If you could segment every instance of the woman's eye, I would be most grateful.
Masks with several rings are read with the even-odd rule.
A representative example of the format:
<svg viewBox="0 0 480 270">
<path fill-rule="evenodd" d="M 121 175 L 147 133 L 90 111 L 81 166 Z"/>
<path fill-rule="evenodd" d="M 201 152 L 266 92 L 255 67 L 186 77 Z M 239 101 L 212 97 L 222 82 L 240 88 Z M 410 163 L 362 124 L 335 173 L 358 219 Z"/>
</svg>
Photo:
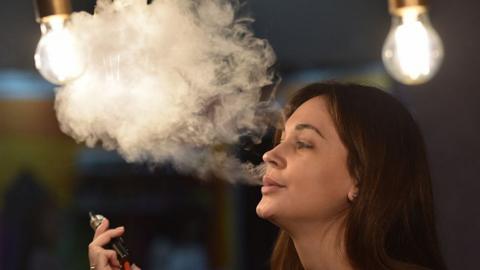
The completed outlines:
<svg viewBox="0 0 480 270">
<path fill-rule="evenodd" d="M 313 148 L 313 146 L 312 145 L 301 141 L 297 141 L 296 144 L 296 148 L 299 149 L 309 148 Z"/>
</svg>

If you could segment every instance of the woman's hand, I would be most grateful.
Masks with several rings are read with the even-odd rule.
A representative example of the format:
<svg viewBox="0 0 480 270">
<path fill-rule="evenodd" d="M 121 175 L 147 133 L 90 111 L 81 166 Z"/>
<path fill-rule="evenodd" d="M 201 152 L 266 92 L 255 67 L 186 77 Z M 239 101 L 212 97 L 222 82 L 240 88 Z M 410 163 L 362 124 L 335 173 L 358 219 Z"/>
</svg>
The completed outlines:
<svg viewBox="0 0 480 270">
<path fill-rule="evenodd" d="M 102 222 L 98 227 L 95 232 L 94 238 L 88 247 L 88 251 L 90 264 L 90 269 L 95 270 L 117 270 L 122 269 L 116 253 L 114 250 L 106 249 L 103 247 L 108 244 L 113 238 L 121 236 L 124 232 L 124 227 L 118 227 L 114 229 L 109 229 L 109 221 L 105 218 Z"/>
</svg>

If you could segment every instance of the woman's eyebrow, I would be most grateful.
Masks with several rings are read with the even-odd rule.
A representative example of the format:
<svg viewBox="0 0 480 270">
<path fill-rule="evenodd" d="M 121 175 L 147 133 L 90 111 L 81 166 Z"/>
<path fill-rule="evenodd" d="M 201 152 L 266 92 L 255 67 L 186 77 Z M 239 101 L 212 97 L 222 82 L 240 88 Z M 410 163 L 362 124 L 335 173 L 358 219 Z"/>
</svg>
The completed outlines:
<svg viewBox="0 0 480 270">
<path fill-rule="evenodd" d="M 325 137 L 320 131 L 320 130 L 313 126 L 309 124 L 305 124 L 301 123 L 303 124 L 298 124 L 295 126 L 295 130 L 298 131 L 304 130 L 307 129 L 312 130 L 324 139 L 325 139 Z"/>
</svg>

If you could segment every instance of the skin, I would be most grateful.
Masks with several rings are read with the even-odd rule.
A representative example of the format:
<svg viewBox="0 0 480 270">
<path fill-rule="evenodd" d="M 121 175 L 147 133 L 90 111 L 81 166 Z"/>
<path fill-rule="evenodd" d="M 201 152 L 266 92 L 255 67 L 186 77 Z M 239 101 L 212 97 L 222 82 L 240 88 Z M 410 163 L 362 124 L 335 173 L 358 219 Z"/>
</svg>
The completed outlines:
<svg viewBox="0 0 480 270">
<path fill-rule="evenodd" d="M 263 158 L 267 166 L 267 171 L 263 179 L 262 197 L 256 209 L 259 216 L 276 224 L 289 233 L 294 243 L 302 263 L 305 269 L 320 269 L 324 270 L 333 269 L 352 269 L 345 254 L 343 234 L 345 229 L 344 225 L 345 217 L 349 210 L 350 204 L 355 197 L 358 191 L 354 180 L 349 173 L 347 166 L 347 157 L 348 153 L 337 132 L 333 121 L 329 112 L 326 100 L 322 97 L 315 97 L 302 104 L 287 120 L 280 144 L 273 149 L 264 154 Z"/>
</svg>

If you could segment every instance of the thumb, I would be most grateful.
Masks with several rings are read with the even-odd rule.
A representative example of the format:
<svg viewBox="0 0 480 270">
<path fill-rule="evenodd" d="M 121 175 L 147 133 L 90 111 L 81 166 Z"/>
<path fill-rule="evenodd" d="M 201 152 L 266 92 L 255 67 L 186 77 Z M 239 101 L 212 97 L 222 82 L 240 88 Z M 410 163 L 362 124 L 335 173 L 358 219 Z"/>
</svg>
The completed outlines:
<svg viewBox="0 0 480 270">
<path fill-rule="evenodd" d="M 141 270 L 139 267 L 134 264 L 133 264 L 131 268 L 133 269 L 131 270 Z"/>
</svg>

